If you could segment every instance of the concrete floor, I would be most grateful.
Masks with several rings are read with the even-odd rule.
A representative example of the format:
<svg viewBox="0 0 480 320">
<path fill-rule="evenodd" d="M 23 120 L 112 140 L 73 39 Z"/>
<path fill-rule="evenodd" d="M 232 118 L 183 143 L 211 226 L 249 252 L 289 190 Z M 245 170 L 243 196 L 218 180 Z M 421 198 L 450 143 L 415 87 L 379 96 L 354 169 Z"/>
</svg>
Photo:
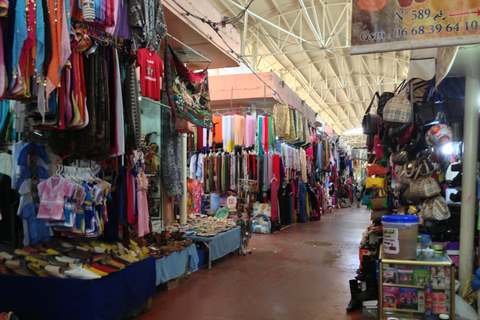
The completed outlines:
<svg viewBox="0 0 480 320">
<path fill-rule="evenodd" d="M 253 234 L 249 247 L 254 253 L 245 257 L 231 255 L 214 262 L 211 270 L 202 269 L 193 273 L 188 280 L 184 279 L 178 287 L 169 291 L 159 291 L 153 300 L 153 305 L 149 312 L 136 318 L 137 320 L 164 319 L 218 320 L 222 319 L 277 320 L 290 319 L 313 320 L 350 320 L 363 319 L 360 311 L 348 315 L 345 310 L 350 299 L 348 280 L 354 278 L 359 263 L 358 256 L 358 247 L 362 233 L 369 224 L 370 212 L 364 208 L 353 208 L 337 210 L 323 217 L 321 221 L 294 225 L 272 235 Z"/>
</svg>

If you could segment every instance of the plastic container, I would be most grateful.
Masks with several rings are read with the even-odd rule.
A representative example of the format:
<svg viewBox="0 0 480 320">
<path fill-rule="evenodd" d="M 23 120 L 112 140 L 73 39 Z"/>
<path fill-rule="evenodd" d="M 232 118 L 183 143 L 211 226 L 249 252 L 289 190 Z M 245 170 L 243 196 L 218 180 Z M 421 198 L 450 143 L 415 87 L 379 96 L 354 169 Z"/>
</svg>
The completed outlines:
<svg viewBox="0 0 480 320">
<path fill-rule="evenodd" d="M 220 195 L 217 193 L 211 193 L 210 196 L 210 209 L 213 210 L 217 210 L 220 206 Z"/>
<path fill-rule="evenodd" d="M 387 215 L 382 217 L 383 233 L 383 244 L 384 252 L 383 257 L 387 259 L 411 260 L 415 260 L 417 256 L 417 242 L 419 218 L 415 216 L 401 215 Z"/>
</svg>

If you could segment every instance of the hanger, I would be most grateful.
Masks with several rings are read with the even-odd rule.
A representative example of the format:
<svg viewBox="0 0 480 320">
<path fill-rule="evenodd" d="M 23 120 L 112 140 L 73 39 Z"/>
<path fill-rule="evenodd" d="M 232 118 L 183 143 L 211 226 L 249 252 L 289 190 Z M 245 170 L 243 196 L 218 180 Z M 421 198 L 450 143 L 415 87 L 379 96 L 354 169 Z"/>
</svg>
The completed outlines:
<svg viewBox="0 0 480 320">
<path fill-rule="evenodd" d="M 55 165 L 58 166 L 58 163 L 63 160 L 71 156 L 76 155 L 80 158 L 82 159 L 80 160 L 87 162 L 93 169 L 93 165 L 92 162 L 87 159 L 83 158 L 83 156 L 77 152 L 75 151 L 73 151 L 73 152 L 62 158 L 55 161 Z"/>
</svg>

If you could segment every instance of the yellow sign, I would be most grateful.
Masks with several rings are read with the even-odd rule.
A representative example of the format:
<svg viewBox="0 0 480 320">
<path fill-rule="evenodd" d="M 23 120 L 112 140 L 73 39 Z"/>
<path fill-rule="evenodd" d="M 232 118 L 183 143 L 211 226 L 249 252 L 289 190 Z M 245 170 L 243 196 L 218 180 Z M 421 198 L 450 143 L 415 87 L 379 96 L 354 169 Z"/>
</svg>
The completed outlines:
<svg viewBox="0 0 480 320">
<path fill-rule="evenodd" d="M 353 0 L 353 6 L 351 50 L 352 54 L 407 50 L 425 48 L 473 44 L 480 43 L 480 0 Z"/>
</svg>

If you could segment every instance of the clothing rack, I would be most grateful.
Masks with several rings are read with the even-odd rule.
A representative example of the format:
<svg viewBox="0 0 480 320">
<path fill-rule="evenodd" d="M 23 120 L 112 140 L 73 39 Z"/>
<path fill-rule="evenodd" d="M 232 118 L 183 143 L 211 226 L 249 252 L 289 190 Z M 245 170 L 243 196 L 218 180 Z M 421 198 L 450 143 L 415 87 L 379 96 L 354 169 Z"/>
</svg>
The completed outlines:
<svg viewBox="0 0 480 320">
<path fill-rule="evenodd" d="M 205 59 L 207 61 L 196 61 L 194 62 L 199 63 L 208 62 L 209 63 L 207 67 L 204 69 L 208 69 L 212 63 L 212 60 L 209 59 L 200 53 L 184 43 L 178 39 L 168 33 L 167 33 L 166 37 L 169 38 L 170 38 L 181 44 L 185 47 L 189 49 L 195 53 L 199 56 Z M 187 61 L 184 63 L 193 63 Z"/>
<path fill-rule="evenodd" d="M 88 24 L 78 20 L 72 18 L 72 23 L 75 27 L 80 28 L 86 31 L 89 36 L 95 40 L 98 44 L 102 45 L 106 45 L 123 50 L 133 55 L 136 55 L 135 51 L 131 50 L 131 40 L 121 38 L 107 32 L 94 27 Z"/>
</svg>

